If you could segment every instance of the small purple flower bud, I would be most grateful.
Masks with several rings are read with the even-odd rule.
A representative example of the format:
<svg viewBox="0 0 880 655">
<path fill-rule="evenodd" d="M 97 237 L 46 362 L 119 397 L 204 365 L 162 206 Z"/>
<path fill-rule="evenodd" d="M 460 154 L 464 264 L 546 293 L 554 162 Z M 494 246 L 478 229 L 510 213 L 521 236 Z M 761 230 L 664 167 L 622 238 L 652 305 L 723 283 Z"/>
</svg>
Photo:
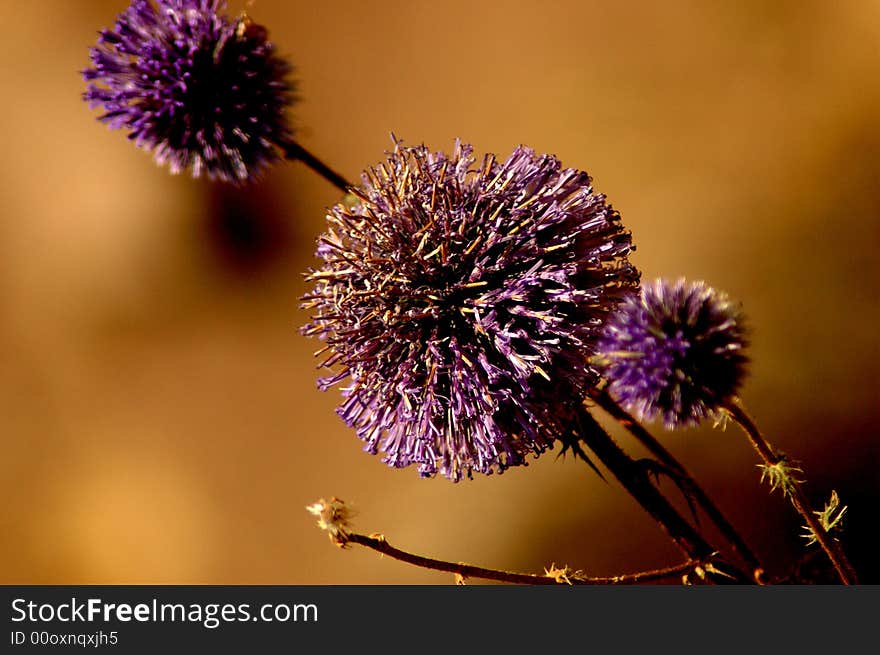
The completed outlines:
<svg viewBox="0 0 880 655">
<path fill-rule="evenodd" d="M 739 306 L 722 293 L 701 282 L 690 283 L 681 279 L 674 283 L 662 280 L 643 285 L 641 296 L 631 297 L 611 315 L 598 344 L 598 353 L 594 360 L 608 381 L 610 394 L 641 419 L 661 419 L 668 428 L 697 425 L 704 418 L 717 416 L 718 411 L 735 395 L 746 373 L 745 330 Z"/>
<path fill-rule="evenodd" d="M 115 28 L 101 31 L 98 44 L 90 49 L 92 67 L 83 71 L 83 78 L 90 83 L 83 97 L 93 107 L 102 105 L 105 113 L 98 118 L 112 128 L 126 129 L 136 145 L 151 151 L 159 164 L 167 163 L 174 174 L 190 168 L 194 178 L 206 173 L 207 177 L 240 184 L 252 179 L 278 157 L 275 145 L 291 137 L 284 111 L 292 101 L 292 85 L 285 78 L 292 68 L 276 54 L 265 29 L 252 23 L 248 17 L 232 18 L 220 13 L 226 6 L 225 0 L 135 0 L 118 16 Z"/>
</svg>

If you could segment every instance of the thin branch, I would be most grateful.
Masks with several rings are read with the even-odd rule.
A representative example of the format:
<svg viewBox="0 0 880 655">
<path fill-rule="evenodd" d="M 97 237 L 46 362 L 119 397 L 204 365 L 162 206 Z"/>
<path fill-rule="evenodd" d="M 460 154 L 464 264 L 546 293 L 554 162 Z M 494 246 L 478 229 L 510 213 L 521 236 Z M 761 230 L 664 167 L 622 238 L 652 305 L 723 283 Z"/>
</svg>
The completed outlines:
<svg viewBox="0 0 880 655">
<path fill-rule="evenodd" d="M 345 544 L 354 543 L 368 548 L 403 562 L 427 569 L 452 573 L 463 578 L 476 578 L 516 584 L 543 585 L 569 584 L 574 585 L 631 585 L 645 582 L 665 580 L 700 569 L 700 562 L 688 561 L 681 564 L 664 568 L 610 577 L 588 577 L 552 569 L 544 574 L 533 574 L 512 572 L 481 567 L 467 564 L 450 562 L 416 555 L 392 546 L 382 535 L 364 535 L 356 533 L 348 533 L 345 537 Z"/>
<path fill-rule="evenodd" d="M 584 406 L 579 406 L 579 413 L 576 427 L 578 436 L 631 495 L 661 526 L 690 561 L 708 561 L 717 556 L 717 551 L 691 525 L 666 498 L 652 482 L 644 466 L 629 457 L 596 420 Z M 721 575 L 720 581 L 743 583 L 754 582 L 753 578 L 725 562 L 723 570 L 713 569 Z"/>
<path fill-rule="evenodd" d="M 342 176 L 312 154 L 296 141 L 291 140 L 279 144 L 284 151 L 286 159 L 302 162 L 326 180 L 343 192 L 347 192 L 352 185 Z"/>
<path fill-rule="evenodd" d="M 856 584 L 857 580 L 855 572 L 845 555 L 839 543 L 830 536 L 811 508 L 799 480 L 791 474 L 786 481 L 786 490 L 795 508 L 804 519 L 818 542 L 829 558 L 843 583 L 847 585 Z M 784 458 L 777 454 L 763 436 L 755 423 L 737 399 L 727 403 L 725 408 L 743 430 L 766 466 L 775 467 L 784 462 Z"/>
<path fill-rule="evenodd" d="M 764 569 L 757 558 L 732 525 L 682 464 L 631 415 L 618 404 L 608 393 L 606 389 L 600 389 L 590 396 L 597 404 L 636 438 L 656 459 L 674 472 L 686 486 L 693 497 L 732 547 L 752 570 L 755 581 L 762 585 L 764 578 Z"/>
</svg>

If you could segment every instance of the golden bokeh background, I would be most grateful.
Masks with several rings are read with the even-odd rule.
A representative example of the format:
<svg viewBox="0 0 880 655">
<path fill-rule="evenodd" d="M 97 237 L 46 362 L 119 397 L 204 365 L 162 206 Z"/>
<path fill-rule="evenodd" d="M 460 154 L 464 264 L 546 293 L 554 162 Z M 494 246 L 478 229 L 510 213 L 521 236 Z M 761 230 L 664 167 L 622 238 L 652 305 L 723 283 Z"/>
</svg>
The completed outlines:
<svg viewBox="0 0 880 655">
<path fill-rule="evenodd" d="M 334 415 L 338 393 L 316 390 L 312 342 L 297 333 L 306 317 L 297 304 L 326 208 L 339 199 L 337 191 L 300 164 L 277 165 L 260 183 L 242 190 L 171 174 L 97 120 L 80 98 L 89 45 L 126 5 L 125 0 L 2 0 L 0 206 L 0 583 L 210 583 L 223 584 L 452 583 L 451 576 L 416 569 L 357 548 L 343 552 L 330 545 L 303 508 L 321 496 L 337 495 L 358 507 L 357 527 L 424 555 L 535 572 L 555 561 L 601 576 L 674 563 L 679 557 L 658 528 L 613 481 L 607 484 L 576 461 L 549 453 L 524 468 L 455 485 L 383 466 Z M 742 396 L 773 443 L 803 462 L 816 506 L 836 488 L 849 508 L 843 542 L 866 582 L 880 582 L 872 537 L 880 493 L 878 320 L 880 316 L 880 4 L 863 0 L 750 2 L 464 1 L 316 2 L 257 0 L 248 9 L 295 65 L 301 100 L 292 114 L 301 142 L 350 178 L 381 159 L 393 132 L 406 141 L 448 150 L 457 136 L 503 157 L 520 142 L 559 156 L 566 165 L 588 170 L 632 230 L 643 275 L 702 278 L 742 300 L 752 328 L 753 366 Z M 755 456 L 739 431 L 707 428 L 661 435 L 778 574 L 802 548 L 798 518 L 779 496 L 759 485 Z"/>
</svg>

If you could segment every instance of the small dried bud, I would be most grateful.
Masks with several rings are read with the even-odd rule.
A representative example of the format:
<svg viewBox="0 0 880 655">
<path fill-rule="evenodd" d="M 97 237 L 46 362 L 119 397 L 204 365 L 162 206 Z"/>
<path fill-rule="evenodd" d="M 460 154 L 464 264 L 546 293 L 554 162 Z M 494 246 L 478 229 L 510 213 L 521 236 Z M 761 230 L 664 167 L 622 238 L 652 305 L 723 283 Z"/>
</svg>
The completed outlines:
<svg viewBox="0 0 880 655">
<path fill-rule="evenodd" d="M 783 458 L 779 460 L 776 464 L 769 465 L 759 464 L 758 467 L 762 470 L 761 478 L 761 482 L 767 480 L 771 488 L 771 492 L 781 488 L 784 495 L 790 498 L 797 484 L 801 484 L 806 481 L 800 477 L 803 473 L 803 469 Z"/>
<path fill-rule="evenodd" d="M 354 515 L 354 511 L 343 501 L 332 496 L 328 502 L 323 498 L 311 505 L 306 507 L 307 511 L 317 517 L 317 524 L 320 529 L 327 532 L 331 541 L 342 547 L 347 544 L 350 533 L 350 520 Z"/>
<path fill-rule="evenodd" d="M 840 499 L 836 491 L 832 490 L 830 498 L 822 511 L 815 511 L 820 523 L 826 532 L 830 532 L 842 528 L 842 519 L 847 509 L 847 506 L 840 507 Z M 802 535 L 807 541 L 808 546 L 818 542 L 817 536 L 809 526 L 803 526 L 805 531 Z"/>
<path fill-rule="evenodd" d="M 549 568 L 545 568 L 544 572 L 545 576 L 554 579 L 559 584 L 572 585 L 571 578 L 574 577 L 579 577 L 580 573 L 571 570 L 568 566 L 564 566 L 561 568 L 556 567 L 555 563 L 552 563 Z"/>
</svg>

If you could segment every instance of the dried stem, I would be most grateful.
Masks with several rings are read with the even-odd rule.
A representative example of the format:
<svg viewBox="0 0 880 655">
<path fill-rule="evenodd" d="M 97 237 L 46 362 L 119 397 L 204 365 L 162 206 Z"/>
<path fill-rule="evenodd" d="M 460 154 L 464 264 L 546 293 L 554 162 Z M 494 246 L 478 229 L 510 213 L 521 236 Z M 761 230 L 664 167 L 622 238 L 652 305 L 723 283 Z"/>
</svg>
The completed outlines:
<svg viewBox="0 0 880 655">
<path fill-rule="evenodd" d="M 685 486 L 688 491 L 736 552 L 750 568 L 756 583 L 763 584 L 765 571 L 757 558 L 732 525 L 682 464 L 631 415 L 618 404 L 608 393 L 605 388 L 591 394 L 591 398 L 605 411 L 628 431 L 660 462 L 672 471 Z"/>
<path fill-rule="evenodd" d="M 843 583 L 848 585 L 857 583 L 855 571 L 847 559 L 839 543 L 831 537 L 818 519 L 816 514 L 811 508 L 799 480 L 793 476 L 789 476 L 786 489 L 793 505 L 806 522 L 818 542 L 829 558 Z M 784 458 L 778 455 L 762 435 L 755 423 L 738 400 L 734 399 L 724 407 L 746 434 L 766 466 L 776 466 L 784 462 Z"/>
<path fill-rule="evenodd" d="M 516 584 L 545 585 L 567 584 L 574 585 L 628 585 L 668 579 L 702 569 L 701 564 L 695 561 L 687 561 L 679 565 L 648 571 L 609 577 L 588 577 L 561 570 L 552 569 L 543 574 L 533 574 L 512 572 L 486 568 L 467 564 L 450 562 L 416 555 L 392 546 L 382 535 L 364 535 L 350 532 L 345 538 L 345 544 L 354 543 L 366 547 L 403 562 L 427 569 L 452 573 L 464 578 L 476 578 Z"/>
<path fill-rule="evenodd" d="M 300 144 L 295 141 L 291 140 L 278 145 L 284 150 L 286 159 L 291 160 L 297 160 L 305 164 L 318 174 L 343 192 L 347 192 L 352 185 L 341 175 L 332 169 L 307 150 Z"/>
<path fill-rule="evenodd" d="M 649 471 L 643 465 L 629 457 L 604 429 L 596 421 L 585 407 L 581 406 L 578 419 L 578 434 L 583 442 L 633 497 L 664 529 L 672 540 L 686 555 L 690 561 L 708 561 L 717 555 L 717 551 L 702 537 L 666 498 L 652 482 Z M 729 581 L 742 583 L 753 582 L 752 578 L 733 566 L 726 564 L 723 571 L 714 569 Z"/>
</svg>

